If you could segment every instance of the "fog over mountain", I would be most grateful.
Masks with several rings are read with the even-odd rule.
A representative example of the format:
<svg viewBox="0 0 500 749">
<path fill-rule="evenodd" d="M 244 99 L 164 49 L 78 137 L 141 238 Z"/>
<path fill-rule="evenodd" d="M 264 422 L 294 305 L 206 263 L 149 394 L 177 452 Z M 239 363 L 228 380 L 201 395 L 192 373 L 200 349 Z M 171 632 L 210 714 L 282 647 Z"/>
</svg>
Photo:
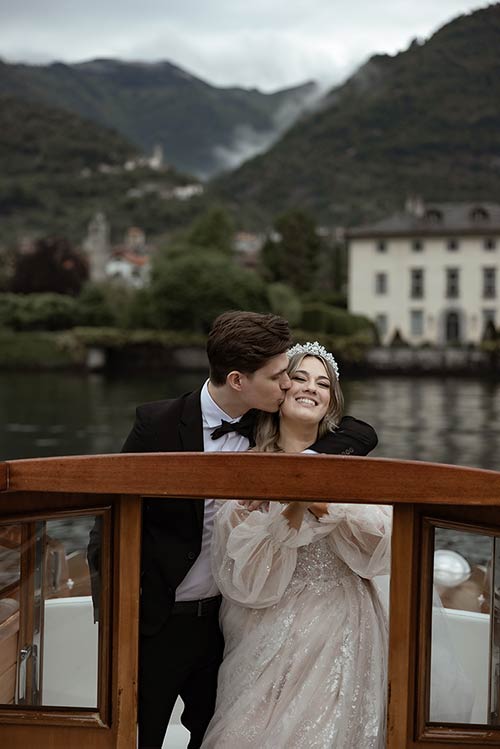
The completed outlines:
<svg viewBox="0 0 500 749">
<path fill-rule="evenodd" d="M 214 189 L 219 197 L 265 221 L 271 216 L 297 206 L 310 211 L 321 221 L 333 225 L 370 220 L 402 207 L 407 196 L 416 194 L 433 201 L 496 200 L 500 190 L 500 3 L 467 15 L 460 16 L 439 29 L 426 41 L 413 40 L 407 50 L 395 55 L 375 55 L 342 84 L 329 91 L 312 112 L 303 116 L 265 153 L 253 158 L 231 173 L 215 181 Z"/>
<path fill-rule="evenodd" d="M 253 89 L 216 87 L 169 62 L 150 63 L 101 59 L 74 64 L 56 63 L 38 66 L 0 62 L 0 92 L 25 100 L 44 103 L 77 114 L 97 123 L 116 130 L 144 151 L 149 153 L 158 144 L 162 145 L 166 162 L 183 171 L 206 178 L 222 170 L 236 167 L 244 160 L 266 150 L 319 94 L 317 86 L 311 82 L 289 89 L 268 94 Z"/>
</svg>

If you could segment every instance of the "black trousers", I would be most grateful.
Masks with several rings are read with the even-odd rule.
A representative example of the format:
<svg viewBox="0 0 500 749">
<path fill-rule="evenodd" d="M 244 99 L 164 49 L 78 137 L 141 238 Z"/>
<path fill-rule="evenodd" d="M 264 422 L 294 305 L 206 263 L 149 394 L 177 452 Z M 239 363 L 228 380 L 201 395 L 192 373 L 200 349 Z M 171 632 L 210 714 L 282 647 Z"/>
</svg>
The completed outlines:
<svg viewBox="0 0 500 749">
<path fill-rule="evenodd" d="M 139 738 L 139 749 L 160 749 L 162 745 L 172 711 L 178 695 L 183 700 L 185 707 L 181 717 L 182 724 L 190 731 L 189 749 L 196 749 L 200 746 L 208 724 L 214 712 L 218 669 L 223 655 L 223 641 L 218 622 L 218 611 L 213 611 L 203 616 L 182 613 L 171 615 L 159 633 L 153 636 L 141 636 L 139 655 L 139 693 L 138 698 Z"/>
</svg>

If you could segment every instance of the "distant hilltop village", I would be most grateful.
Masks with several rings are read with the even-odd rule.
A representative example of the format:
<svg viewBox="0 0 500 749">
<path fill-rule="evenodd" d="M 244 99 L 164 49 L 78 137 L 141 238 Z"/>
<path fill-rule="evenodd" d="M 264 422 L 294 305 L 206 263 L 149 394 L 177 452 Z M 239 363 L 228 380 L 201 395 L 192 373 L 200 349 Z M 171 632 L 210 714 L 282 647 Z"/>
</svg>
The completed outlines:
<svg viewBox="0 0 500 749">
<path fill-rule="evenodd" d="M 155 182 L 144 182 L 139 185 L 130 189 L 126 192 L 127 197 L 138 199 L 149 194 L 155 194 L 165 200 L 175 199 L 184 201 L 203 194 L 204 188 L 200 182 L 196 182 L 173 186 L 164 186 Z M 163 145 L 155 144 L 151 156 L 139 156 L 135 158 L 126 160 L 122 165 L 102 163 L 97 167 L 97 172 L 101 174 L 119 174 L 125 172 L 133 172 L 140 169 L 148 169 L 158 173 L 170 171 L 171 167 L 164 162 Z M 85 179 L 92 177 L 92 171 L 88 166 L 80 171 L 80 176 Z"/>
</svg>

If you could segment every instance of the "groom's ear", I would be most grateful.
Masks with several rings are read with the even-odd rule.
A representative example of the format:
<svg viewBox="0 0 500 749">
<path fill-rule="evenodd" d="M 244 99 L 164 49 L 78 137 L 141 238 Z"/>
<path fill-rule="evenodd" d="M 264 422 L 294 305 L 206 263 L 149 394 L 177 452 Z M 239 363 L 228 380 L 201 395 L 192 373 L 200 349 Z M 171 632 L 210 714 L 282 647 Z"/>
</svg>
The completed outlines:
<svg viewBox="0 0 500 749">
<path fill-rule="evenodd" d="M 242 388 L 242 373 L 236 370 L 228 373 L 226 380 L 226 384 L 231 388 L 236 391 L 241 392 Z"/>
</svg>

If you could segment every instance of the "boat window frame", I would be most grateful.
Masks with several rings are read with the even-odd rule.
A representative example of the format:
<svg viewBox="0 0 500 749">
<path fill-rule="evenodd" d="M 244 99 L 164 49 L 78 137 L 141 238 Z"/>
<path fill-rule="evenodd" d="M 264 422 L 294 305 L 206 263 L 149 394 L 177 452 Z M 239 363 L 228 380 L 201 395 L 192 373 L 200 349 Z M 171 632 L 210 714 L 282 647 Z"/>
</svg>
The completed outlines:
<svg viewBox="0 0 500 749">
<path fill-rule="evenodd" d="M 111 497 L 105 495 L 105 504 L 98 504 L 100 497 L 95 495 L 84 495 L 72 494 L 68 500 L 72 505 L 77 504 L 69 509 L 58 509 L 57 505 L 50 504 L 50 495 L 46 494 L 44 499 L 49 502 L 42 510 L 22 509 L 0 514 L 0 525 L 32 523 L 76 517 L 89 516 L 102 517 L 101 534 L 99 623 L 98 637 L 97 702 L 96 707 L 5 704 L 0 704 L 0 723 L 25 724 L 27 719 L 36 717 L 37 725 L 76 726 L 86 726 L 94 728 L 110 728 L 111 660 L 113 569 L 113 541 L 114 521 L 113 502 Z M 91 504 L 82 502 L 83 497 L 90 500 Z M 29 493 L 23 493 L 30 504 Z M 20 493 L 19 497 L 21 508 L 23 498 Z"/>
<path fill-rule="evenodd" d="M 428 514 L 430 507 L 416 509 L 420 519 L 417 525 L 418 539 L 416 543 L 418 561 L 415 565 L 416 579 L 420 581 L 416 586 L 415 615 L 418 625 L 415 658 L 415 740 L 430 748 L 445 746 L 447 742 L 464 742 L 463 745 L 500 746 L 500 726 L 491 726 L 487 724 L 443 723 L 429 721 L 431 662 L 431 635 L 433 580 L 434 531 L 436 527 L 500 538 L 500 518 L 494 518 L 494 508 L 488 507 L 447 506 L 432 506 L 432 514 Z M 473 515 L 474 519 L 468 517 Z"/>
</svg>

